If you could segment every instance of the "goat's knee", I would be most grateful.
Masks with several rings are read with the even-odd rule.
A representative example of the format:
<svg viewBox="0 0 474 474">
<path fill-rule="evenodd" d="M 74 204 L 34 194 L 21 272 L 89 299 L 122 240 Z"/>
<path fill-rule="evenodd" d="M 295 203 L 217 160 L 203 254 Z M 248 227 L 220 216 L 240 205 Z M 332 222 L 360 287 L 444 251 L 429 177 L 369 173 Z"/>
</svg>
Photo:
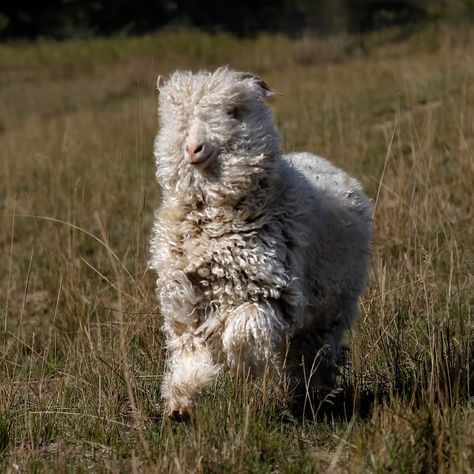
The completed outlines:
<svg viewBox="0 0 474 474">
<path fill-rule="evenodd" d="M 222 346 L 227 358 L 227 362 L 230 367 L 241 369 L 250 369 L 253 374 L 257 375 L 261 374 L 269 363 L 274 361 L 279 353 L 283 350 L 288 326 L 281 315 L 272 305 L 265 303 L 246 303 L 232 310 L 227 317 L 224 331 L 222 335 Z"/>
</svg>

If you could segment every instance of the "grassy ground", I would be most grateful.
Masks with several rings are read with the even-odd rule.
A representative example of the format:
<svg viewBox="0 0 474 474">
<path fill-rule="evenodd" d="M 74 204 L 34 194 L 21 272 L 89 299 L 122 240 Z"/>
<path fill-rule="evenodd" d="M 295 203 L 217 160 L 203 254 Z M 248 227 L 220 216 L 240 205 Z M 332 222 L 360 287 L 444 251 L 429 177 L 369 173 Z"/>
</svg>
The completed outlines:
<svg viewBox="0 0 474 474">
<path fill-rule="evenodd" d="M 0 303 L 0 471 L 191 472 L 474 472 L 473 284 L 474 80 L 473 34 L 437 30 L 402 39 L 390 34 L 359 39 L 340 37 L 322 41 L 306 38 L 296 41 L 266 36 L 246 41 L 189 32 L 130 39 L 0 46 Z M 375 203 L 375 236 L 369 288 L 362 302 L 363 312 L 347 342 L 351 350 L 341 378 L 341 388 L 324 407 L 316 407 L 318 421 L 291 421 L 261 384 L 223 377 L 201 401 L 195 422 L 175 425 L 161 418 L 157 397 L 164 360 L 159 316 L 153 292 L 154 276 L 145 271 L 152 214 L 159 201 L 151 149 L 157 126 L 154 78 L 177 68 L 210 68 L 223 64 L 259 73 L 285 96 L 274 101 L 274 110 L 287 150 L 308 150 L 326 156 L 361 180 Z"/>
</svg>

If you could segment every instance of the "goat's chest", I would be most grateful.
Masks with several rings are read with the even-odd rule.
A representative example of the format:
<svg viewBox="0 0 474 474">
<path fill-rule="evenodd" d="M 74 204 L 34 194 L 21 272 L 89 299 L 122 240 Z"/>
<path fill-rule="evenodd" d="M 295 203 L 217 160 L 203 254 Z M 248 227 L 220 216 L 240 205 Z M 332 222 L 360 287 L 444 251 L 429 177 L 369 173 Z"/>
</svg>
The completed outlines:
<svg viewBox="0 0 474 474">
<path fill-rule="evenodd" d="M 265 233 L 259 233 L 255 231 L 239 232 L 224 231 L 214 227 L 202 226 L 182 235 L 182 253 L 180 257 L 184 272 L 195 288 L 206 300 L 229 304 L 270 297 L 278 298 L 282 287 L 286 286 L 288 281 L 282 260 L 282 249 L 268 242 Z"/>
</svg>

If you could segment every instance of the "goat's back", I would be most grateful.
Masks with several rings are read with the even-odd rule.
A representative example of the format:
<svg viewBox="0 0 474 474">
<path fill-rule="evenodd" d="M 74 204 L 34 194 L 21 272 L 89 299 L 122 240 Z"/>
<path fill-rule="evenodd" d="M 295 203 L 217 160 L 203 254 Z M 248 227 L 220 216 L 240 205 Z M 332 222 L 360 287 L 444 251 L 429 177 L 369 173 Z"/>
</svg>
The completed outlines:
<svg viewBox="0 0 474 474">
<path fill-rule="evenodd" d="M 337 310 L 335 301 L 347 301 L 348 306 L 353 304 L 365 287 L 371 239 L 371 204 L 358 181 L 322 158 L 308 153 L 293 153 L 284 156 L 281 160 L 279 170 L 280 193 L 279 197 L 280 207 L 291 206 L 288 214 L 292 216 L 293 224 L 304 230 L 304 242 L 299 247 L 303 255 L 304 267 L 305 292 L 311 306 L 311 300 L 323 295 L 329 306 Z"/>
</svg>

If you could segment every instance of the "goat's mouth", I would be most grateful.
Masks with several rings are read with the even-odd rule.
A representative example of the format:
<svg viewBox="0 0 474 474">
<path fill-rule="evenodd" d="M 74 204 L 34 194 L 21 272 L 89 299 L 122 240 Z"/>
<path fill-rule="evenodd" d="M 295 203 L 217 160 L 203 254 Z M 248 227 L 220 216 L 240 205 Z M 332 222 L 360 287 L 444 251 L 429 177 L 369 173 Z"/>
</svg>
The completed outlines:
<svg viewBox="0 0 474 474">
<path fill-rule="evenodd" d="M 217 153 L 215 150 L 210 150 L 209 153 L 193 157 L 189 157 L 188 160 L 190 164 L 197 168 L 202 168 L 207 167 L 210 163 L 216 157 Z"/>
</svg>

